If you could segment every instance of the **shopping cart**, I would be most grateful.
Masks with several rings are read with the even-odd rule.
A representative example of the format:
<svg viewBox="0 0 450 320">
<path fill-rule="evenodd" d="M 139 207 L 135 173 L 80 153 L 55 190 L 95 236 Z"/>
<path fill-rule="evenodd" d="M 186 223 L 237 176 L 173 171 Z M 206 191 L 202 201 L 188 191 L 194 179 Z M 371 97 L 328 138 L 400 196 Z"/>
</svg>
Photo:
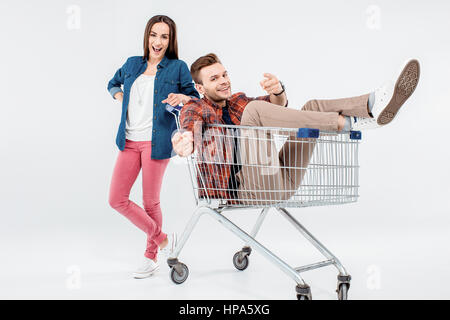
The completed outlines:
<svg viewBox="0 0 450 320">
<path fill-rule="evenodd" d="M 351 278 L 339 260 L 289 213 L 287 208 L 294 208 L 342 204 L 356 202 L 358 198 L 358 146 L 361 139 L 360 131 L 340 132 L 328 132 L 305 128 L 297 129 L 235 126 L 215 124 L 205 126 L 194 137 L 194 152 L 187 159 L 194 195 L 197 206 L 168 262 L 171 269 L 170 275 L 173 282 L 179 284 L 185 282 L 189 274 L 188 267 L 177 259 L 202 214 L 208 214 L 244 241 L 245 246 L 232 257 L 235 268 L 242 271 L 248 267 L 250 253 L 255 249 L 277 266 L 296 282 L 296 293 L 299 300 L 312 300 L 311 290 L 301 276 L 303 272 L 331 265 L 335 266 L 339 272 L 337 279 L 337 292 L 339 300 L 346 300 Z M 292 224 L 327 260 L 299 267 L 291 267 L 259 242 L 255 238 L 270 208 L 274 208 Z M 253 230 L 249 234 L 225 217 L 224 213 L 231 210 L 262 208 Z M 178 114 L 180 109 L 168 105 L 166 109 L 174 115 L 179 126 Z"/>
</svg>

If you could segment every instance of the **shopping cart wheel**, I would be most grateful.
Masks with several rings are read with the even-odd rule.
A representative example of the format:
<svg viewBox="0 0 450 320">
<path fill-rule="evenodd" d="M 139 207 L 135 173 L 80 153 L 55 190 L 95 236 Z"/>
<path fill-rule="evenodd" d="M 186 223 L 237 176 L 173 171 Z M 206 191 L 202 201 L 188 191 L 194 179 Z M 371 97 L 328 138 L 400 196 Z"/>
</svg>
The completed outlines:
<svg viewBox="0 0 450 320">
<path fill-rule="evenodd" d="M 189 273 L 188 267 L 184 264 L 179 262 L 171 267 L 171 274 L 170 272 L 171 279 L 174 283 L 179 284 L 183 284 L 181 283 L 185 282 L 188 277 Z"/>
<path fill-rule="evenodd" d="M 337 290 L 336 290 L 338 297 L 339 300 L 347 300 L 348 298 L 348 291 L 350 287 L 351 277 L 350 275 L 343 275 L 339 274 L 337 278 L 338 279 Z"/>
<path fill-rule="evenodd" d="M 349 285 L 345 283 L 342 284 L 341 283 L 337 291 L 338 295 L 338 299 L 341 300 L 347 300 L 348 296 L 348 293 Z"/>
<path fill-rule="evenodd" d="M 312 296 L 310 287 L 306 284 L 302 285 L 297 285 L 296 287 L 297 299 L 300 300 L 312 300 Z"/>
<path fill-rule="evenodd" d="M 248 267 L 249 263 L 248 255 L 246 252 L 240 251 L 236 253 L 235 253 L 233 257 L 233 263 L 236 269 L 240 270 L 241 271 L 245 270 Z"/>
</svg>

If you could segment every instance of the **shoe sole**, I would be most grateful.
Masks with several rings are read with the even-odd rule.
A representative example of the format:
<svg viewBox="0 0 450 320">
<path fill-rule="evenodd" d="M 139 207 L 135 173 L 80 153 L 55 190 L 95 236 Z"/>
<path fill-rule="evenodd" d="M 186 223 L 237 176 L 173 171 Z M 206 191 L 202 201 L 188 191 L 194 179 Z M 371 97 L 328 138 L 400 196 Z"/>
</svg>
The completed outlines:
<svg viewBox="0 0 450 320">
<path fill-rule="evenodd" d="M 416 88 L 419 80 L 420 74 L 420 66 L 418 61 L 414 59 L 409 61 L 402 71 L 395 85 L 393 96 L 388 104 L 380 114 L 376 122 L 380 125 L 385 125 L 391 122 L 394 118 L 398 112 L 401 107 L 405 102 L 412 94 Z"/>
</svg>

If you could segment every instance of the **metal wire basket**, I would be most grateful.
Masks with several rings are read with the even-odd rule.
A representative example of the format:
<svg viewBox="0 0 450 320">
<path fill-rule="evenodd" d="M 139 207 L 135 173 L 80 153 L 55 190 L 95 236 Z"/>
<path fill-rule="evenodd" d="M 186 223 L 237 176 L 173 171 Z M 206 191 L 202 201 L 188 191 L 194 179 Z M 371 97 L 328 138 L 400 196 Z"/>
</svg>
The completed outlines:
<svg viewBox="0 0 450 320">
<path fill-rule="evenodd" d="M 212 124 L 204 126 L 202 131 L 194 133 L 194 152 L 187 160 L 197 208 L 194 212 L 174 250 L 167 261 L 171 269 L 171 280 L 179 285 L 188 279 L 189 271 L 187 266 L 179 261 L 178 257 L 201 216 L 208 214 L 245 242 L 244 247 L 233 256 L 233 265 L 240 271 L 247 269 L 252 248 L 257 250 L 297 283 L 295 290 L 298 300 L 312 300 L 311 287 L 301 278 L 301 273 L 331 265 L 335 266 L 339 272 L 337 279 L 337 292 L 339 300 L 346 300 L 350 285 L 351 277 L 337 258 L 288 212 L 286 208 L 343 204 L 358 201 L 358 148 L 361 138 L 360 131 L 340 132 L 327 132 L 306 128 L 297 129 L 285 128 L 252 127 Z M 270 208 L 274 208 L 284 217 L 327 259 L 299 267 L 290 266 L 255 239 Z M 226 211 L 247 208 L 263 208 L 250 234 L 246 232 L 225 217 Z M 167 110 L 174 115 L 179 129 L 178 113 L 180 109 L 168 106 Z"/>
</svg>

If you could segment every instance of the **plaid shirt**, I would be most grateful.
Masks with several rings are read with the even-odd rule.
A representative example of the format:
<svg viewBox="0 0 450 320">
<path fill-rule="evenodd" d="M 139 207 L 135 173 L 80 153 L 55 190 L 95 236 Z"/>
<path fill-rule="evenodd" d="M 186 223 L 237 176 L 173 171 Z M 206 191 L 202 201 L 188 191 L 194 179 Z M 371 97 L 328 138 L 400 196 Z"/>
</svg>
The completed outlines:
<svg viewBox="0 0 450 320">
<path fill-rule="evenodd" d="M 222 108 L 204 97 L 202 99 L 190 100 L 183 108 L 180 114 L 180 125 L 182 129 L 194 132 L 194 145 L 196 150 L 207 150 L 208 157 L 207 161 L 198 160 L 198 165 L 203 181 L 197 176 L 200 189 L 199 196 L 206 196 L 203 187 L 205 187 L 210 198 L 215 198 L 228 199 L 231 197 L 227 191 L 231 171 L 229 163 L 233 163 L 233 149 L 230 145 L 231 141 L 225 141 L 225 143 L 218 144 L 213 141 L 214 137 L 209 136 L 205 130 L 206 124 L 225 124 L 222 118 Z M 261 100 L 270 102 L 270 95 L 253 98 L 247 97 L 244 93 L 240 92 L 233 95 L 227 100 L 227 104 L 231 120 L 236 125 L 240 125 L 242 115 L 247 104 L 254 100 Z M 219 144 L 223 153 L 218 152 L 227 160 L 211 161 L 211 159 L 217 158 L 217 148 Z M 217 138 L 217 130 L 213 135 Z M 199 152 L 199 154 L 205 154 L 205 152 Z"/>
</svg>

